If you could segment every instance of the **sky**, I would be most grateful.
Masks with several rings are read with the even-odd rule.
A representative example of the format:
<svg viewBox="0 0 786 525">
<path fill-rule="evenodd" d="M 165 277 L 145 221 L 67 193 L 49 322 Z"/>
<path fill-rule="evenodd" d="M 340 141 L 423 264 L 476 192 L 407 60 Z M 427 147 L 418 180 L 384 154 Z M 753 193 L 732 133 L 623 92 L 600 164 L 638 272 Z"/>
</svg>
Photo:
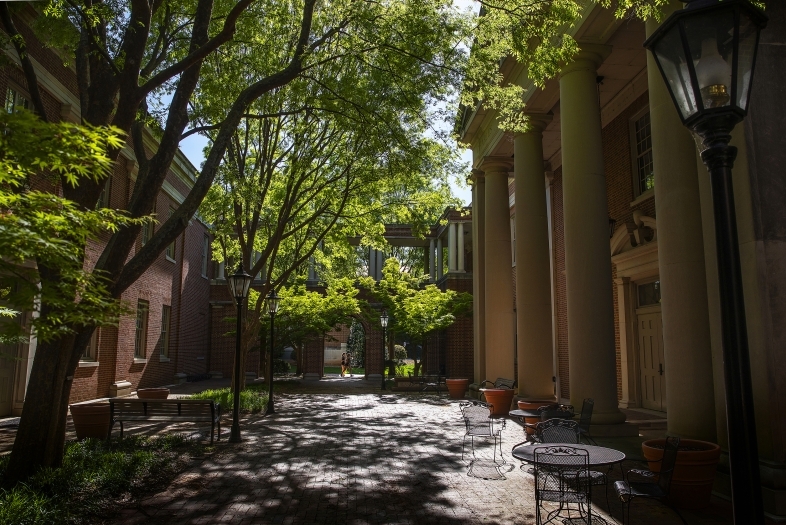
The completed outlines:
<svg viewBox="0 0 786 525">
<path fill-rule="evenodd" d="M 203 151 L 208 142 L 206 138 L 198 134 L 194 134 L 181 141 L 180 146 L 181 150 L 195 167 L 199 168 L 204 160 L 204 156 Z M 460 187 L 455 181 L 451 181 L 451 187 L 454 195 L 460 199 L 465 206 L 471 204 L 471 191 L 469 186 Z M 470 9 L 477 10 L 478 2 L 475 0 L 454 0 L 454 5 L 463 10 Z M 464 150 L 462 154 L 462 160 L 468 164 L 467 170 L 471 168 L 472 155 L 471 150 Z M 450 124 L 444 124 L 445 127 Z"/>
</svg>

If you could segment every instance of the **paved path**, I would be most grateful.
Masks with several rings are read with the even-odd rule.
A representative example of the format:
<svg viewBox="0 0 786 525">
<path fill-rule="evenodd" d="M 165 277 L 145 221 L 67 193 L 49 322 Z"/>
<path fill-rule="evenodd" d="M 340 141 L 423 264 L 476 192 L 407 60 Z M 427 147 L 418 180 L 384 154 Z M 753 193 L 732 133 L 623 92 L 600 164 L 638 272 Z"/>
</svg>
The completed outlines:
<svg viewBox="0 0 786 525">
<path fill-rule="evenodd" d="M 503 437 L 508 468 L 496 469 L 487 462 L 490 445 L 486 445 L 471 473 L 491 479 L 472 477 L 461 457 L 463 429 L 457 402 L 436 396 L 363 393 L 359 386 L 352 394 L 284 394 L 277 401 L 277 414 L 267 418 L 251 416 L 242 422 L 244 442 L 236 446 L 223 441 L 212 455 L 196 461 L 165 490 L 124 509 L 116 523 L 133 524 L 162 523 L 182 524 L 245 523 L 322 524 L 462 524 L 469 523 L 514 524 L 535 523 L 533 476 L 518 468 L 519 463 L 509 456 L 511 446 L 522 439 L 522 429 L 510 421 Z M 675 524 L 680 522 L 668 509 L 644 502 L 634 506 L 633 523 Z M 725 517 L 729 507 L 718 501 L 709 512 L 686 514 L 690 524 L 731 523 Z M 620 517 L 619 505 L 612 501 L 615 516 Z M 612 524 L 612 518 L 600 512 Z"/>
</svg>

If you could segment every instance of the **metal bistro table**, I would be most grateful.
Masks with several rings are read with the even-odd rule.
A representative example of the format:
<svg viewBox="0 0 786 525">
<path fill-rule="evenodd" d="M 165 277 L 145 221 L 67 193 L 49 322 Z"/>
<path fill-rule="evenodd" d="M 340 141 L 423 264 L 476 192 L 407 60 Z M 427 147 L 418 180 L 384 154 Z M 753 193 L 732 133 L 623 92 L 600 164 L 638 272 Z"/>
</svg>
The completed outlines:
<svg viewBox="0 0 786 525">
<path fill-rule="evenodd" d="M 627 456 L 622 452 L 614 449 L 592 445 L 579 444 L 573 443 L 545 443 L 545 444 L 521 445 L 514 447 L 512 451 L 513 457 L 526 462 L 534 463 L 534 451 L 539 448 L 548 447 L 569 447 L 587 451 L 589 467 L 608 466 L 612 466 L 625 460 Z"/>
<path fill-rule="evenodd" d="M 542 412 L 535 410 L 522 410 L 518 409 L 516 410 L 512 410 L 508 413 L 511 417 L 526 418 L 536 418 L 540 419 Z M 547 412 L 555 418 L 568 419 L 572 419 L 576 416 L 573 412 L 569 411 L 556 410 Z"/>
</svg>

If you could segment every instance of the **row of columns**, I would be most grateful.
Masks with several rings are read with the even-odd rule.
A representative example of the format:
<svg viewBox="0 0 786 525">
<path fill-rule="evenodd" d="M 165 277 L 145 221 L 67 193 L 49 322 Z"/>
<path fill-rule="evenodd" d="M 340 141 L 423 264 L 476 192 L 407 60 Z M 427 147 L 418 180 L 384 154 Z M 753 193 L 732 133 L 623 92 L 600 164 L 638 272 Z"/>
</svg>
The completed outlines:
<svg viewBox="0 0 786 525">
<path fill-rule="evenodd" d="M 516 347 L 520 397 L 534 399 L 554 397 L 554 349 L 551 304 L 552 286 L 542 132 L 550 120 L 550 115 L 529 114 L 529 131 L 514 135 L 514 159 L 485 157 L 473 174 L 473 223 L 475 279 L 475 375 L 479 380 L 511 377 Z M 607 199 L 602 142 L 602 123 L 597 88 L 597 68 L 611 50 L 608 46 L 584 45 L 574 60 L 560 71 L 561 140 L 566 291 L 571 403 L 579 408 L 584 398 L 594 398 L 593 424 L 618 424 L 626 419 L 618 408 L 611 257 L 609 252 Z M 671 434 L 710 440 L 716 439 L 709 317 L 696 154 L 693 140 L 680 121 L 656 65 L 648 54 L 648 75 L 656 193 L 664 347 L 667 372 L 668 430 Z M 507 177 L 512 168 L 515 177 L 516 227 L 516 302 L 514 315 Z M 648 35 L 656 28 L 655 22 L 647 22 Z"/>
<path fill-rule="evenodd" d="M 448 238 L 447 252 L 448 258 L 448 273 L 465 273 L 464 223 L 459 221 L 449 221 L 446 230 Z M 430 280 L 435 281 L 441 279 L 443 275 L 444 262 L 443 257 L 443 237 L 441 234 L 439 237 L 430 239 L 429 243 L 428 262 Z"/>
</svg>

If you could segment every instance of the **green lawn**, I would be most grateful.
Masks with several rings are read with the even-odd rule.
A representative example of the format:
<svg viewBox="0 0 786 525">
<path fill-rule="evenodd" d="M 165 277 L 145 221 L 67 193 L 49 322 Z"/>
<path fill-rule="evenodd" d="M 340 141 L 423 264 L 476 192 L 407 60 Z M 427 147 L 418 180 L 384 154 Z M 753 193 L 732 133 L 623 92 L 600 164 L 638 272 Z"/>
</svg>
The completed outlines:
<svg viewBox="0 0 786 525">
<path fill-rule="evenodd" d="M 326 374 L 340 374 L 341 370 L 341 366 L 325 366 L 323 373 Z M 351 371 L 352 375 L 365 375 L 365 368 L 359 368 L 353 367 Z"/>
</svg>

